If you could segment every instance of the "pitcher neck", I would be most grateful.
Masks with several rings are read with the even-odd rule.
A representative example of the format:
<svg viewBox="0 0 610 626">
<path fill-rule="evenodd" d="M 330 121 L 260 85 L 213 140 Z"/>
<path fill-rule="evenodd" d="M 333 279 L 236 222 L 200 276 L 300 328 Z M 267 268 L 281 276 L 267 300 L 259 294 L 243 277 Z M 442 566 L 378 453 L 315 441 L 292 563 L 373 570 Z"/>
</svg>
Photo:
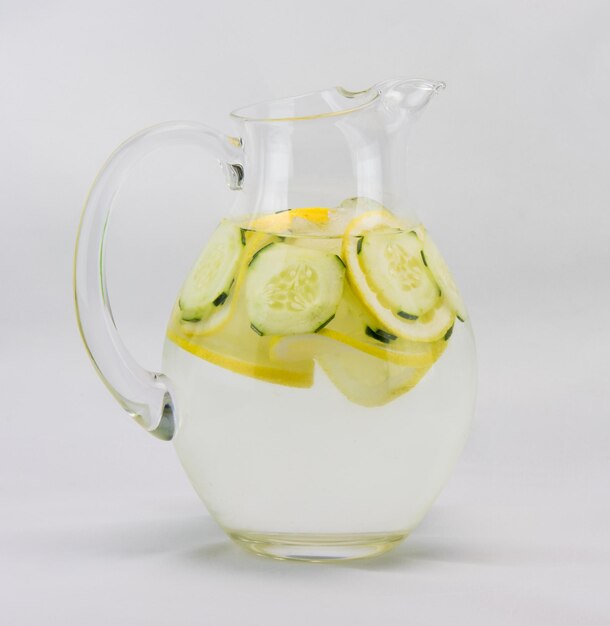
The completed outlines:
<svg viewBox="0 0 610 626">
<path fill-rule="evenodd" d="M 241 211 L 252 214 L 271 213 L 291 208 L 311 206 L 337 206 L 346 198 L 358 196 L 370 198 L 390 207 L 405 203 L 407 179 L 406 172 L 406 153 L 409 125 L 396 123 L 390 126 L 376 116 L 361 113 L 358 120 L 352 118 L 298 121 L 294 123 L 246 123 L 241 130 L 244 154 L 244 176 L 242 188 Z"/>
<path fill-rule="evenodd" d="M 242 141 L 244 164 L 241 210 L 250 213 L 266 213 L 306 206 L 336 206 L 348 197 L 365 197 L 375 200 L 397 212 L 406 209 L 407 186 L 406 157 L 410 129 L 435 93 L 444 88 L 443 82 L 420 79 L 391 79 L 359 92 L 336 88 L 249 106 L 234 112 L 233 117 L 238 124 L 238 136 Z"/>
</svg>

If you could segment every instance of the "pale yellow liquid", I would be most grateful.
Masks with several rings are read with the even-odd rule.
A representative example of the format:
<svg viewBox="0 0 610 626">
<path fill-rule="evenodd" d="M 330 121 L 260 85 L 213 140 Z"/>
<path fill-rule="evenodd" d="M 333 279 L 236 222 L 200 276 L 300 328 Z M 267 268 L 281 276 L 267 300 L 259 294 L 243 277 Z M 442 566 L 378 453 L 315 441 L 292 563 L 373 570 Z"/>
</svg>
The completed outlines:
<svg viewBox="0 0 610 626">
<path fill-rule="evenodd" d="M 294 388 L 248 377 L 213 365 L 166 339 L 163 370 L 172 381 L 179 423 L 174 441 L 176 450 L 192 484 L 216 520 L 235 538 L 255 551 L 280 558 L 301 558 L 310 560 L 366 556 L 379 553 L 408 534 L 422 518 L 448 478 L 465 441 L 473 411 L 475 379 L 475 353 L 470 324 L 457 321 L 445 351 L 413 389 L 382 406 L 365 407 L 348 400 L 316 364 L 312 388 Z"/>
<path fill-rule="evenodd" d="M 447 480 L 464 443 L 471 419 L 474 395 L 474 354 L 470 329 L 466 326 L 457 327 L 446 351 L 413 390 L 386 405 L 374 408 L 362 407 L 350 402 L 335 388 L 320 369 L 316 369 L 314 387 L 307 389 L 290 388 L 245 377 L 212 365 L 166 340 L 163 368 L 174 384 L 179 420 L 178 429 L 173 443 L 193 486 L 217 521 L 230 532 L 266 534 L 283 533 L 325 535 L 352 535 L 366 533 L 405 535 L 415 527 Z"/>
</svg>

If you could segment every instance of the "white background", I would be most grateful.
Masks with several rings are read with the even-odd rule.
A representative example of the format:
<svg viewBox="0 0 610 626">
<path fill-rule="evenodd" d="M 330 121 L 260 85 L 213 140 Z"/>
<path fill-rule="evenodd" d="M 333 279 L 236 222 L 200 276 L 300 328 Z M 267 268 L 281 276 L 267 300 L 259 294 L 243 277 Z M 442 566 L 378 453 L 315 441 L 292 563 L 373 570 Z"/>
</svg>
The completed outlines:
<svg viewBox="0 0 610 626">
<path fill-rule="evenodd" d="M 608 321 L 610 252 L 610 10 L 607 2 L 349 1 L 270 2 L 140 1 L 83 2 L 4 0 L 0 2 L 0 372 L 3 399 L 0 446 L 0 623 L 15 626 L 41 624 L 178 624 L 335 624 L 600 625 L 610 623 L 610 334 Z M 332 566 L 281 563 L 252 557 L 228 543 L 189 487 L 170 446 L 148 436 L 125 415 L 99 382 L 79 341 L 71 294 L 72 252 L 81 205 L 99 166 L 118 143 L 140 128 L 166 119 L 195 119 L 230 132 L 226 113 L 243 104 L 339 84 L 354 90 L 395 75 L 446 80 L 448 87 L 423 116 L 411 146 L 411 199 L 446 254 L 469 304 L 479 348 L 479 396 L 474 430 L 454 476 L 423 523 L 400 548 L 377 560 Z M 146 160 L 121 195 L 111 229 L 110 282 L 119 324 L 135 354 L 149 367 L 157 368 L 168 308 L 202 238 L 229 202 L 215 163 L 198 154 L 178 150 Z"/>
</svg>

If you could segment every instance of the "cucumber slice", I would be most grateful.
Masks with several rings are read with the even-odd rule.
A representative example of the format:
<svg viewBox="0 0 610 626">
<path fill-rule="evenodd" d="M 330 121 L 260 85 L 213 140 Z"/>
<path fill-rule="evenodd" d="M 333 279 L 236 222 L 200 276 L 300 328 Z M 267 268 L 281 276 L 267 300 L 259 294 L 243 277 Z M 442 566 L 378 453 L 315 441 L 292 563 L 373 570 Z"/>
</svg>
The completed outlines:
<svg viewBox="0 0 610 626">
<path fill-rule="evenodd" d="M 446 263 L 436 245 L 426 233 L 423 238 L 423 257 L 449 306 L 456 314 L 463 323 L 467 317 L 466 307 L 456 284 Z"/>
<path fill-rule="evenodd" d="M 235 279 L 228 292 L 226 299 L 215 306 L 209 317 L 199 320 L 190 321 L 183 318 L 183 313 L 177 303 L 170 322 L 174 327 L 181 326 L 178 332 L 187 336 L 212 334 L 219 331 L 230 321 L 236 310 L 235 302 L 243 286 L 246 270 L 248 265 L 259 250 L 277 239 L 262 233 L 246 231 L 241 230 L 240 236 L 243 248 Z"/>
<path fill-rule="evenodd" d="M 241 232 L 238 226 L 229 222 L 223 222 L 211 237 L 187 278 L 182 288 L 179 300 L 179 304 L 182 319 L 186 321 L 198 321 L 208 318 L 216 308 L 223 306 L 226 302 L 236 275 L 238 265 L 243 249 Z"/>
<path fill-rule="evenodd" d="M 423 259 L 421 242 L 414 232 L 377 233 L 374 231 L 363 236 L 358 245 L 361 249 L 359 253 L 361 266 L 371 287 L 384 305 L 405 319 L 414 320 L 434 306 L 439 297 L 439 289 Z"/>
<path fill-rule="evenodd" d="M 216 310 L 211 313 L 209 317 L 199 320 L 185 320 L 183 316 L 183 312 L 180 308 L 179 304 L 176 306 L 177 312 L 173 315 L 174 325 L 178 324 L 182 325 L 184 332 L 188 335 L 202 335 L 215 332 L 225 324 L 230 318 L 232 314 L 233 304 L 233 289 L 231 289 L 228 297 L 225 303 Z"/>
<path fill-rule="evenodd" d="M 361 406 L 372 407 L 384 405 L 412 389 L 421 379 L 428 370 L 430 365 L 417 368 L 401 365 L 377 358 L 346 345 L 322 336 L 309 334 L 275 338 L 270 351 L 271 357 L 288 362 L 314 358 L 338 390 L 349 400 Z"/>
<path fill-rule="evenodd" d="M 376 318 L 363 306 L 350 287 L 346 285 L 335 317 L 319 334 L 335 340 L 379 358 L 398 364 L 414 367 L 420 367 L 433 364 L 442 354 L 447 344 L 442 339 L 434 342 L 415 342 L 398 337 L 394 339 L 389 338 L 395 336 L 384 329 Z"/>
<path fill-rule="evenodd" d="M 369 283 L 368 277 L 360 261 L 358 250 L 360 239 L 373 234 L 402 234 L 405 230 L 399 220 L 386 210 L 379 210 L 365 213 L 352 220 L 344 235 L 343 242 L 343 259 L 347 265 L 349 282 L 362 303 L 379 322 L 385 331 L 409 340 L 430 342 L 440 340 L 452 325 L 455 318 L 453 311 L 444 302 L 442 298 L 437 300 L 435 306 L 415 319 L 410 319 L 416 316 L 408 311 L 397 310 L 388 306 L 385 293 L 377 292 Z M 364 244 L 360 244 L 361 251 Z"/>
<path fill-rule="evenodd" d="M 246 282 L 246 301 L 249 321 L 256 331 L 264 335 L 286 335 L 313 332 L 322 327 L 335 313 L 342 294 L 345 268 L 340 258 L 333 254 L 283 243 L 274 243 L 259 251 L 248 267 Z"/>
</svg>

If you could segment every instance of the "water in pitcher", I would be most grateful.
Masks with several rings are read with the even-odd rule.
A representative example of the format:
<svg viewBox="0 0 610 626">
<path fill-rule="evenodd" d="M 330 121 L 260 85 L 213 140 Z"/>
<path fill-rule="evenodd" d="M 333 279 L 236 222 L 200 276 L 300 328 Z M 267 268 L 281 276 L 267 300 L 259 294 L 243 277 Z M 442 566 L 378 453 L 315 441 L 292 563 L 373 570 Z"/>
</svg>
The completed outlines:
<svg viewBox="0 0 610 626">
<path fill-rule="evenodd" d="M 172 382 L 179 421 L 174 443 L 189 477 L 212 514 L 233 538 L 262 553 L 280 557 L 307 558 L 308 539 L 319 557 L 326 541 L 333 559 L 338 549 L 332 538 L 339 535 L 344 554 L 350 555 L 350 536 L 354 536 L 353 550 L 367 551 L 365 536 L 378 552 L 392 546 L 415 526 L 447 479 L 465 440 L 472 414 L 474 354 L 470 326 L 460 294 L 438 250 L 421 224 L 404 223 L 384 208 L 356 214 L 348 209 L 307 207 L 244 220 L 223 221 L 212 236 L 182 287 L 169 323 L 164 351 L 164 371 Z"/>
</svg>

